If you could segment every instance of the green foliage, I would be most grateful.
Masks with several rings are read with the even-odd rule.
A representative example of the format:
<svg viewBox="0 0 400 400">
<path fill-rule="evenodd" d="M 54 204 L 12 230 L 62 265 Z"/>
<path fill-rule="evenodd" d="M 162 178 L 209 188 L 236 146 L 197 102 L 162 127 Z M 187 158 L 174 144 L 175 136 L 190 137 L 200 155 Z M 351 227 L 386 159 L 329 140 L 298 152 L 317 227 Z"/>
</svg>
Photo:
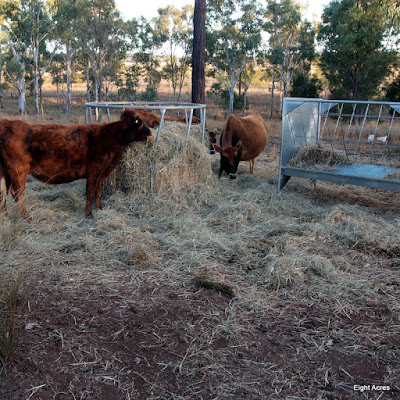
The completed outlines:
<svg viewBox="0 0 400 400">
<path fill-rule="evenodd" d="M 129 69 L 127 69 L 121 74 L 119 76 L 115 83 L 118 89 L 118 94 L 116 100 L 123 101 L 137 101 L 137 91 L 139 87 L 139 73 L 140 73 L 139 69 L 136 65 L 132 65 Z"/>
<path fill-rule="evenodd" d="M 187 5 L 180 10 L 172 6 L 158 9 L 158 16 L 155 21 L 155 29 L 160 38 L 166 43 L 168 50 L 166 60 L 166 64 L 163 69 L 164 75 L 170 79 L 173 91 L 174 101 L 179 101 L 180 96 L 184 81 L 185 75 L 188 69 L 190 60 L 193 29 L 193 6 Z M 181 54 L 177 53 L 180 48 Z"/>
<path fill-rule="evenodd" d="M 157 98 L 157 92 L 155 88 L 151 86 L 147 86 L 145 91 L 141 94 L 141 100 L 144 101 L 155 101 Z"/>
<path fill-rule="evenodd" d="M 319 36 L 319 40 L 323 47 L 320 62 L 320 66 L 329 82 L 331 91 L 334 97 L 346 99 L 365 100 L 376 94 L 380 84 L 389 71 L 390 66 L 395 59 L 395 53 L 384 47 L 385 36 L 390 26 L 385 10 L 371 6 L 368 1 L 360 3 L 355 0 L 344 0 L 340 2 L 332 2 L 325 10 Z"/>
<path fill-rule="evenodd" d="M 132 61 L 136 66 L 136 70 L 143 78 L 146 84 L 145 92 L 141 95 L 143 100 L 151 99 L 150 101 L 156 99 L 157 95 L 157 91 L 163 76 L 160 65 L 160 57 L 158 57 L 156 53 L 163 46 L 164 35 L 158 31 L 155 25 L 155 21 L 148 21 L 143 17 L 132 20 L 128 22 L 128 27 L 127 34 L 136 51 L 132 56 Z"/>
<path fill-rule="evenodd" d="M 293 78 L 292 87 L 290 94 L 292 97 L 313 98 L 317 98 L 322 89 L 322 86 L 320 81 L 315 75 L 311 75 L 308 71 L 301 70 L 297 70 L 294 74 Z"/>
<path fill-rule="evenodd" d="M 400 77 L 399 77 L 393 81 L 388 85 L 384 89 L 386 93 L 386 100 L 390 101 L 399 102 L 400 100 Z"/>
<path fill-rule="evenodd" d="M 207 95 L 212 101 L 221 106 L 225 109 L 229 111 L 230 105 L 230 96 L 229 91 L 225 88 L 223 88 L 221 82 L 217 82 L 211 85 L 210 91 L 207 91 Z M 242 110 L 244 103 L 244 94 L 238 94 L 235 90 L 234 94 L 233 109 L 236 110 Z M 249 103 L 248 98 L 246 104 L 246 109 L 250 108 L 249 107 Z"/>
<path fill-rule="evenodd" d="M 261 35 L 260 4 L 251 0 L 231 0 L 227 1 L 215 0 L 208 0 L 207 6 L 206 49 L 206 57 L 213 67 L 216 75 L 220 78 L 229 93 L 229 112 L 232 113 L 234 108 L 234 92 L 243 70 L 245 63 L 250 59 L 255 58 L 255 54 L 261 42 Z"/>
</svg>

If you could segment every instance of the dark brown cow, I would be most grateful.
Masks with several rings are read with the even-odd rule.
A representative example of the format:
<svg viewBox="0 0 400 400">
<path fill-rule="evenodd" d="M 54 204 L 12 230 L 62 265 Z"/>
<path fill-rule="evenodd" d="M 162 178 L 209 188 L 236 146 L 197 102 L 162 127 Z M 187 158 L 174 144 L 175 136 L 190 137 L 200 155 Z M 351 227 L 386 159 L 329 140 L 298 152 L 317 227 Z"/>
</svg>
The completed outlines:
<svg viewBox="0 0 400 400">
<path fill-rule="evenodd" d="M 263 119 L 259 114 L 255 114 L 244 117 L 238 117 L 232 114 L 226 122 L 222 130 L 220 140 L 220 145 L 214 144 L 215 150 L 221 153 L 221 160 L 219 178 L 224 170 L 232 179 L 236 178 L 238 166 L 240 161 L 249 161 L 250 165 L 250 172 L 253 173 L 255 164 L 256 157 L 264 150 L 267 142 L 267 133 Z"/>
<path fill-rule="evenodd" d="M 155 128 L 159 126 L 161 118 L 161 116 L 146 110 L 142 110 L 136 109 L 138 110 L 135 110 L 141 117 L 144 123 L 151 128 Z M 173 121 L 182 123 L 186 123 L 186 119 L 185 116 L 168 116 L 164 115 L 164 121 Z M 200 119 L 194 116 L 192 118 L 192 125 L 200 123 Z"/>
<path fill-rule="evenodd" d="M 151 132 L 134 110 L 125 109 L 121 113 L 121 119 L 115 122 L 106 124 L 68 125 L 48 124 L 31 124 L 21 121 L 0 120 L 0 177 L 1 189 L 0 204 L 4 211 L 6 197 L 9 190 L 17 203 L 19 211 L 30 221 L 31 220 L 24 203 L 26 178 L 29 173 L 41 181 L 52 184 L 66 183 L 86 178 L 86 216 L 92 216 L 92 200 L 95 199 L 96 208 L 101 209 L 101 184 L 116 166 L 127 146 L 134 141 L 146 141 Z"/>
</svg>

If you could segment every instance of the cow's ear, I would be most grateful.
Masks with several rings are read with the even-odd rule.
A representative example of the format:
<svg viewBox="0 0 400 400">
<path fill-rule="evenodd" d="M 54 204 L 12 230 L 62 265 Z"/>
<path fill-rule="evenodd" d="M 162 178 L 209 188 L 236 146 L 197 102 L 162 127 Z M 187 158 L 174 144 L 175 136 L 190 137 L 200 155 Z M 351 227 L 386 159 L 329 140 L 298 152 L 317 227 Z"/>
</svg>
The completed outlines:
<svg viewBox="0 0 400 400">
<path fill-rule="evenodd" d="M 222 153 L 222 149 L 221 146 L 215 143 L 214 142 L 213 146 L 216 151 L 220 153 Z"/>
<path fill-rule="evenodd" d="M 126 117 L 127 109 L 125 108 L 121 111 L 120 118 L 121 119 L 122 119 Z"/>
<path fill-rule="evenodd" d="M 236 150 L 240 150 L 242 144 L 241 141 L 238 141 L 238 142 L 235 147 Z"/>
</svg>

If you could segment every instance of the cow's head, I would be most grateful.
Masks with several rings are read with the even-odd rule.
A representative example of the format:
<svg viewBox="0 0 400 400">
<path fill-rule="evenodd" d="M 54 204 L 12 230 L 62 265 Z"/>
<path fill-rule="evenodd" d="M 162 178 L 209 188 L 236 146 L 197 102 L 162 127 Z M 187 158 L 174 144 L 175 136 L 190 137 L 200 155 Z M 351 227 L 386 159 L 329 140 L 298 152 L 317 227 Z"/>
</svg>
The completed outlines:
<svg viewBox="0 0 400 400">
<path fill-rule="evenodd" d="M 235 179 L 236 178 L 238 166 L 241 158 L 241 145 L 242 147 L 241 141 L 238 141 L 236 145 L 231 147 L 223 148 L 217 144 L 213 144 L 214 149 L 221 154 L 221 162 L 219 175 L 220 177 L 223 171 L 224 171 L 228 174 L 231 179 Z"/>
<path fill-rule="evenodd" d="M 147 141 L 148 137 L 151 136 L 151 130 L 144 124 L 140 114 L 136 110 L 130 109 L 125 109 L 121 112 L 121 116 L 120 120 L 125 122 L 127 129 L 123 134 L 123 141 L 128 144 L 134 141 Z"/>
</svg>

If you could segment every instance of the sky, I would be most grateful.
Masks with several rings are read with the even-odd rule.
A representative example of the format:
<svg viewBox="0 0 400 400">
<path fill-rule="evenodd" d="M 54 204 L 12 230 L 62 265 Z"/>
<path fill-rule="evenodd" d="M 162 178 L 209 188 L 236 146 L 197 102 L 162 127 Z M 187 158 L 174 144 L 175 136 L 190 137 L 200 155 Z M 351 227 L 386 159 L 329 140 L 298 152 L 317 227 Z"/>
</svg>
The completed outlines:
<svg viewBox="0 0 400 400">
<path fill-rule="evenodd" d="M 132 0 L 116 0 L 117 7 L 124 19 L 130 19 L 136 17 L 143 16 L 147 19 L 157 16 L 157 9 L 169 5 L 173 5 L 180 9 L 183 5 L 190 4 L 194 5 L 195 0 L 137 0 L 133 3 Z M 307 19 L 311 21 L 318 20 L 322 12 L 324 6 L 330 3 L 331 0 L 299 0 L 300 3 L 304 4 L 307 8 L 306 15 Z"/>
</svg>

